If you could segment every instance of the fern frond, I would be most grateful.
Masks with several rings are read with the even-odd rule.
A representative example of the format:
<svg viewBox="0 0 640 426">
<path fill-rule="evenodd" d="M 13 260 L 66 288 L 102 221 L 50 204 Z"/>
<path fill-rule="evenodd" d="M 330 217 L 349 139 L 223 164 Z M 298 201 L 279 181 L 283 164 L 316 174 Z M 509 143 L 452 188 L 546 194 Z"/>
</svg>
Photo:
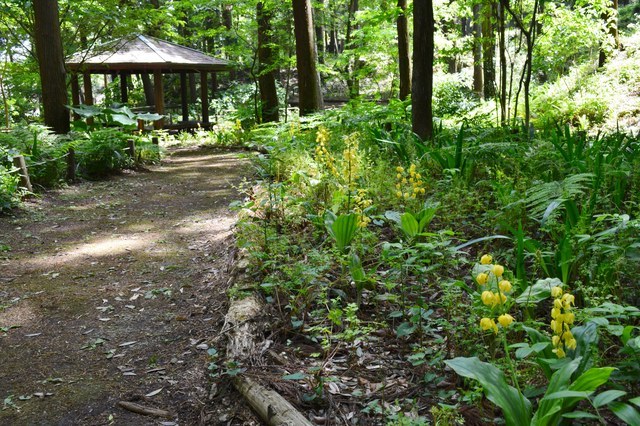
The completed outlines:
<svg viewBox="0 0 640 426">
<path fill-rule="evenodd" d="M 594 175 L 590 173 L 582 173 L 569 176 L 563 180 L 544 183 L 533 187 L 527 190 L 526 195 L 525 202 L 532 217 L 539 219 L 544 219 L 550 217 L 553 213 L 557 214 L 563 208 L 566 201 L 574 199 L 583 194 L 592 182 Z"/>
</svg>

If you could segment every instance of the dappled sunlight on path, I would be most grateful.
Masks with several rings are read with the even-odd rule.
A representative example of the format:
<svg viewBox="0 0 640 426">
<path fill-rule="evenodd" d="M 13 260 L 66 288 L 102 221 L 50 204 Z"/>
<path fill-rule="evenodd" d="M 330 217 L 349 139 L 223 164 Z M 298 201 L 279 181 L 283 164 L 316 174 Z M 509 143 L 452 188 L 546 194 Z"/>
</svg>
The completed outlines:
<svg viewBox="0 0 640 426">
<path fill-rule="evenodd" d="M 131 394 L 142 395 L 162 388 L 153 398 L 153 403 L 171 411 L 183 425 L 200 417 L 207 397 L 206 340 L 208 334 L 218 335 L 226 305 L 226 266 L 234 218 L 227 205 L 238 196 L 234 188 L 247 166 L 233 154 L 200 150 L 179 150 L 149 172 L 130 173 L 101 182 L 87 182 L 45 195 L 42 200 L 31 201 L 24 212 L 13 218 L 0 218 L 0 242 L 9 246 L 11 251 L 0 253 L 0 373 L 0 399 L 9 398 L 14 407 L 0 412 L 0 424 L 103 424 L 113 415 L 117 424 L 146 424 L 139 416 L 117 409 L 117 402 Z"/>
</svg>

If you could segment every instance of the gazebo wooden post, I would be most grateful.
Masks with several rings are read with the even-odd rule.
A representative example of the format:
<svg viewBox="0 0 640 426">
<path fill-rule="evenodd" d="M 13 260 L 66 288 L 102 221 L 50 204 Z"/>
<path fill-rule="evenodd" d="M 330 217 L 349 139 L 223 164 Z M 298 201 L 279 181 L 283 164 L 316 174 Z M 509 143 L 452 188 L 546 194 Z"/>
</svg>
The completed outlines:
<svg viewBox="0 0 640 426">
<path fill-rule="evenodd" d="M 121 72 L 119 78 L 120 76 L 120 84 L 121 102 L 125 105 L 128 101 L 128 96 L 127 77 L 127 73 L 123 72 Z"/>
<path fill-rule="evenodd" d="M 85 105 L 89 105 L 89 106 L 94 104 L 93 97 L 91 77 L 91 72 L 83 72 L 83 85 L 84 91 Z M 88 117 L 86 121 L 88 125 L 93 125 L 94 121 L 93 117 Z"/>
<path fill-rule="evenodd" d="M 72 99 L 72 103 L 74 107 L 80 105 L 80 92 L 79 81 L 77 73 L 73 72 L 71 75 L 71 83 Z M 74 112 L 73 117 L 74 120 L 79 120 L 80 116 Z"/>
<path fill-rule="evenodd" d="M 182 71 L 180 73 L 180 84 L 181 98 L 182 116 L 182 120 L 184 123 L 188 122 L 189 118 L 188 102 L 187 91 L 187 77 L 186 72 Z"/>
<path fill-rule="evenodd" d="M 202 123 L 206 125 L 209 124 L 209 107 L 208 90 L 207 71 L 200 71 L 201 87 L 201 93 L 202 115 Z"/>
<path fill-rule="evenodd" d="M 155 110 L 157 114 L 163 115 L 165 112 L 164 98 L 163 81 L 163 76 L 161 70 L 154 70 L 154 88 Z M 161 119 L 154 122 L 154 129 L 162 129 L 165 121 Z"/>
</svg>

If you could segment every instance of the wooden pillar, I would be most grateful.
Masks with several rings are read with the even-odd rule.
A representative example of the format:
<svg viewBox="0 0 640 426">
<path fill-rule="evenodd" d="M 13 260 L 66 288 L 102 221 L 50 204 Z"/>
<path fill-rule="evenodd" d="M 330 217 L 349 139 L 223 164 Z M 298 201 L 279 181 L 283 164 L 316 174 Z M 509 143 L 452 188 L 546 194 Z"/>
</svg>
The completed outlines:
<svg viewBox="0 0 640 426">
<path fill-rule="evenodd" d="M 121 102 L 125 105 L 128 101 L 128 95 L 127 78 L 127 74 L 123 72 L 121 72 L 119 78 L 120 76 L 120 84 Z"/>
<path fill-rule="evenodd" d="M 72 73 L 71 76 L 72 106 L 76 106 L 80 105 L 80 92 L 78 76 L 76 73 Z M 80 116 L 76 113 L 73 113 L 73 120 L 79 120 Z"/>
<path fill-rule="evenodd" d="M 154 70 L 154 90 L 155 110 L 157 114 L 165 114 L 164 102 L 163 77 L 161 70 Z M 154 129 L 162 129 L 165 120 L 161 119 L 154 122 Z"/>
<path fill-rule="evenodd" d="M 182 121 L 186 123 L 189 119 L 188 103 L 187 90 L 187 77 L 186 72 L 182 71 L 180 74 L 180 85 L 181 97 L 182 117 Z"/>
<path fill-rule="evenodd" d="M 87 72 L 83 73 L 83 83 L 84 91 L 85 105 L 94 105 L 91 78 L 91 74 Z M 93 125 L 94 121 L 93 117 L 88 117 L 86 121 L 88 125 Z"/>
<path fill-rule="evenodd" d="M 85 100 L 85 104 L 88 105 L 93 105 L 93 95 L 92 91 L 91 74 L 87 72 L 83 74 L 83 83 Z"/>
<path fill-rule="evenodd" d="M 209 109 L 208 94 L 208 90 L 207 71 L 200 71 L 201 87 L 201 93 L 202 115 L 202 124 L 209 124 Z"/>
</svg>

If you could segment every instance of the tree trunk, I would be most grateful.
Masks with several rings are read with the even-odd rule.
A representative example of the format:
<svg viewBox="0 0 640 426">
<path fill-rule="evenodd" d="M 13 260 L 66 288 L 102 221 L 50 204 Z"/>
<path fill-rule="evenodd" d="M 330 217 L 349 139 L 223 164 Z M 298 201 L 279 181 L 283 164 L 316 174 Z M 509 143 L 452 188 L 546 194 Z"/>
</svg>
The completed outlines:
<svg viewBox="0 0 640 426">
<path fill-rule="evenodd" d="M 261 110 L 262 122 L 277 122 L 279 119 L 279 108 L 274 71 L 274 57 L 272 49 L 272 42 L 271 38 L 272 34 L 271 21 L 273 11 L 269 8 L 265 8 L 264 2 L 258 2 L 256 7 L 258 28 L 258 49 L 259 71 L 258 76 L 261 101 Z"/>
<path fill-rule="evenodd" d="M 316 4 L 321 5 L 321 7 L 313 9 L 314 13 L 314 18 L 316 39 L 316 43 L 318 56 L 318 60 L 320 64 L 324 64 L 325 48 L 325 35 L 324 10 L 324 6 L 325 0 L 317 0 Z"/>
<path fill-rule="evenodd" d="M 405 100 L 411 93 L 411 58 L 409 48 L 409 41 L 408 22 L 406 13 L 407 5 L 407 0 L 398 0 L 397 6 L 401 11 L 397 19 L 398 46 L 400 90 L 399 97 L 401 100 Z"/>
<path fill-rule="evenodd" d="M 507 70 L 506 47 L 506 29 L 505 27 L 506 23 L 504 7 L 499 4 L 497 5 L 498 17 L 499 47 L 500 78 L 500 122 L 502 126 L 506 125 L 508 113 L 507 112 Z"/>
<path fill-rule="evenodd" d="M 482 55 L 482 45 L 481 41 L 482 35 L 482 30 L 480 12 L 480 5 L 476 3 L 473 7 L 473 90 L 479 97 L 483 96 L 483 78 Z"/>
<path fill-rule="evenodd" d="M 412 128 L 415 133 L 424 140 L 433 138 L 433 118 L 432 105 L 433 83 L 434 43 L 434 27 L 433 4 L 432 0 L 415 1 L 414 6 L 413 63 L 412 96 Z"/>
<path fill-rule="evenodd" d="M 39 66 L 41 83 L 45 125 L 52 128 L 54 132 L 61 134 L 66 133 L 70 130 L 70 120 L 69 113 L 65 106 L 68 102 L 66 83 L 66 75 L 60 29 L 57 0 L 35 0 L 33 4 L 35 24 L 35 43 Z"/>
<path fill-rule="evenodd" d="M 607 29 L 607 36 L 605 36 L 605 41 L 608 37 L 610 42 L 604 41 L 602 42 L 599 54 L 599 60 L 598 64 L 600 68 L 605 64 L 608 59 L 609 54 L 608 49 L 611 40 L 613 43 L 613 49 L 618 50 L 620 46 L 618 27 L 617 23 L 618 21 L 618 0 L 611 0 L 610 5 L 611 7 L 602 13 L 601 17 L 604 21 Z"/>
<path fill-rule="evenodd" d="M 361 64 L 360 63 L 357 52 L 355 56 L 346 66 L 347 80 L 347 85 L 349 93 L 349 98 L 353 99 L 359 96 L 359 78 L 357 74 Z M 345 49 L 356 49 L 352 42 L 352 34 L 354 29 L 358 27 L 354 25 L 355 15 L 359 8 L 359 0 L 350 0 L 348 14 L 347 28 L 345 42 Z"/>
<path fill-rule="evenodd" d="M 319 75 L 317 69 L 317 57 L 314 38 L 314 31 L 311 12 L 311 7 L 310 0 L 292 0 L 294 19 L 294 29 L 296 41 L 296 52 L 298 76 L 299 94 L 299 106 L 301 115 L 306 115 L 318 111 L 323 108 L 323 103 Z"/>
<path fill-rule="evenodd" d="M 227 34 L 224 40 L 224 43 L 227 47 L 235 43 L 235 39 L 231 35 L 231 33 L 233 26 L 232 14 L 233 10 L 233 5 L 228 4 L 223 7 L 222 16 L 223 24 L 227 31 Z M 236 80 L 237 74 L 235 69 L 231 69 L 229 73 L 229 78 L 232 80 Z M 227 52 L 227 58 L 231 59 L 230 55 Z"/>
<path fill-rule="evenodd" d="M 492 20 L 494 13 L 494 5 L 492 0 L 486 0 L 482 6 L 482 43 L 484 92 L 484 99 L 492 99 L 496 96 L 495 79 L 495 35 L 494 26 Z"/>
<path fill-rule="evenodd" d="M 147 106 L 151 106 L 151 107 L 155 105 L 154 92 L 152 81 L 149 73 L 140 73 L 140 77 L 142 81 L 145 98 L 145 102 Z"/>
</svg>

